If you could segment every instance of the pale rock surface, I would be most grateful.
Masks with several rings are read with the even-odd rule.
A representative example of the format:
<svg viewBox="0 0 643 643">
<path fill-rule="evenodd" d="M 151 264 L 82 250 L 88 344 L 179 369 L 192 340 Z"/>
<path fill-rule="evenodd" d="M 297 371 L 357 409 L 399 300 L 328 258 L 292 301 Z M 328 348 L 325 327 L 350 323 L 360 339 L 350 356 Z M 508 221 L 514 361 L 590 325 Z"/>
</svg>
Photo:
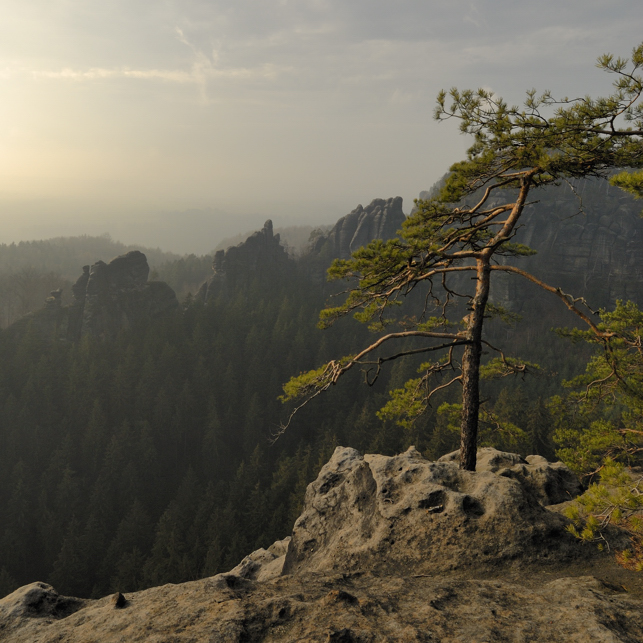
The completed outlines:
<svg viewBox="0 0 643 643">
<path fill-rule="evenodd" d="M 12 643 L 226 643 L 249 642 L 280 643 L 301 642 L 388 643 L 392 642 L 491 643 L 509 642 L 576 643 L 639 643 L 643 638 L 643 603 L 591 577 L 552 579 L 532 577 L 530 585 L 491 578 L 375 576 L 368 574 L 312 574 L 282 577 L 262 583 L 223 575 L 179 585 L 166 585 L 126 595 L 127 605 L 116 609 L 110 597 L 86 602 L 83 608 L 64 618 L 29 616 L 17 620 L 5 618 L 5 604 L 17 602 L 13 594 L 0 601 L 0 641 Z"/>
<path fill-rule="evenodd" d="M 267 550 L 262 548 L 253 552 L 244 558 L 237 566 L 227 573 L 227 575 L 233 575 L 245 579 L 263 581 L 272 579 L 282 575 L 286 555 L 291 538 L 291 536 L 272 544 Z"/>
<path fill-rule="evenodd" d="M 481 471 L 473 472 L 460 470 L 454 458 L 436 462 L 426 461 L 414 447 L 399 456 L 361 455 L 353 449 L 339 447 L 307 490 L 302 514 L 295 523 L 284 569 L 285 573 L 320 571 L 374 571 L 378 573 L 435 573 L 469 567 L 494 567 L 501 563 L 527 563 L 571 560 L 581 555 L 581 547 L 565 528 L 569 521 L 559 514 L 546 510 L 538 499 L 539 494 L 548 502 L 565 494 L 555 486 L 555 474 L 543 474 L 542 479 L 550 482 L 547 494 L 537 486 L 535 470 L 543 463 L 530 464 L 507 460 L 509 454 L 488 450 L 481 453 Z M 522 466 L 527 473 L 508 477 L 502 473 Z M 494 462 L 503 468 L 496 472 Z"/>
<path fill-rule="evenodd" d="M 543 456 L 531 455 L 524 458 L 517 454 L 503 452 L 487 447 L 478 450 L 476 472 L 490 471 L 500 476 L 511 478 L 519 481 L 522 487 L 531 493 L 542 505 L 552 505 L 571 500 L 583 492 L 583 488 L 576 475 L 565 465 L 561 462 L 550 463 Z M 446 462 L 459 463 L 459 452 L 455 451 L 440 458 L 437 462 Z"/>
<path fill-rule="evenodd" d="M 413 448 L 398 456 L 362 455 L 352 449 L 339 447 L 306 492 L 304 511 L 295 525 L 292 536 L 252 553 L 230 572 L 197 581 L 88 600 L 63 597 L 45 583 L 33 583 L 0 600 L 0 641 L 14 643 L 149 643 L 316 642 L 375 643 L 396 642 L 489 643 L 511 642 L 584 643 L 640 643 L 643 639 L 643 583 L 638 574 L 616 567 L 611 556 L 594 555 L 595 549 L 581 546 L 564 531 L 566 519 L 540 504 L 576 492 L 571 479 L 558 465 L 492 450 L 480 450 L 478 472 L 462 472 L 451 454 L 439 462 L 428 462 Z"/>
</svg>

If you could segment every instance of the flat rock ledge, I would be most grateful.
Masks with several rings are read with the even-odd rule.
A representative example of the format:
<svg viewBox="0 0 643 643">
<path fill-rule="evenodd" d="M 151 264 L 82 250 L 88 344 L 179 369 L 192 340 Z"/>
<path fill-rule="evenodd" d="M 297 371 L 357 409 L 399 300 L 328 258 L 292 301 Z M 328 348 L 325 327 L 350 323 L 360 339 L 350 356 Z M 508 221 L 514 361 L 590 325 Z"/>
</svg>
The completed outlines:
<svg viewBox="0 0 643 643">
<path fill-rule="evenodd" d="M 308 642 L 378 643 L 399 642 L 484 643 L 506 642 L 581 643 L 639 643 L 643 638 L 643 603 L 591 577 L 561 578 L 532 588 L 498 579 L 485 580 L 448 577 L 382 577 L 368 574 L 309 574 L 280 577 L 266 582 L 248 581 L 230 575 L 227 582 L 218 577 L 176 585 L 168 585 L 126 595 L 127 605 L 117 609 L 111 597 L 86 602 L 83 607 L 65 618 L 46 617 L 10 620 L 0 616 L 0 640 L 15 643 L 159 643 Z M 0 601 L 0 615 L 14 599 L 12 595 Z"/>
</svg>

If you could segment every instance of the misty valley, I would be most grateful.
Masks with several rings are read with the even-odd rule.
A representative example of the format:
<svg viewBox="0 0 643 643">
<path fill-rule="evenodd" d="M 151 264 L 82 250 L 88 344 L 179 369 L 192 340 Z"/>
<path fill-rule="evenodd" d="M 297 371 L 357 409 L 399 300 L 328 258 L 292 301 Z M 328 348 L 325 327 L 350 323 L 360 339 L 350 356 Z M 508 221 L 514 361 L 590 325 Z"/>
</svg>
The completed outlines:
<svg viewBox="0 0 643 643">
<path fill-rule="evenodd" d="M 248 553 L 286 536 L 302 509 L 305 489 L 339 444 L 365 452 L 393 455 L 413 446 L 431 461 L 457 448 L 460 438 L 444 408 L 458 400 L 453 390 L 438 396 L 420 420 L 406 428 L 376 416 L 391 390 L 399 388 L 417 371 L 419 359 L 398 362 L 370 388 L 359 371 L 301 411 L 285 434 L 273 440 L 288 412 L 278 399 L 286 380 L 339 354 L 350 353 L 369 338 L 367 329 L 349 320 L 321 332 L 316 326 L 319 311 L 338 286 L 324 279 L 331 259 L 345 257 L 374 238 L 392 238 L 404 219 L 401 199 L 377 200 L 345 216 L 330 231 L 313 233 L 311 243 L 294 256 L 286 251 L 269 223 L 242 243 L 212 256 L 175 257 L 126 249 L 105 238 L 71 238 L 2 248 L 6 281 L 11 280 L 10 265 L 33 265 L 34 250 L 39 250 L 39 272 L 30 267 L 34 289 L 63 286 L 63 292 L 8 326 L 1 335 L 0 513 L 3 517 L 0 577 L 2 595 L 34 580 L 46 580 L 63 594 L 89 598 L 202 578 L 231 569 Z M 574 187 L 586 198 L 586 210 L 578 214 L 578 199 L 567 186 L 548 188 L 531 210 L 520 234 L 539 254 L 523 260 L 534 272 L 586 298 L 594 307 L 613 306 L 617 299 L 641 300 L 643 248 L 632 240 L 643 235 L 638 202 L 602 181 L 585 180 Z M 592 350 L 554 335 L 553 326 L 574 326 L 575 319 L 544 294 L 506 279 L 491 293 L 494 302 L 508 306 L 523 319 L 489 324 L 489 337 L 539 365 L 544 374 L 485 382 L 485 404 L 495 419 L 517 429 L 484 432 L 480 443 L 506 451 L 555 459 L 557 421 L 549 400 L 563 391 L 562 382 L 580 374 Z M 86 268 L 73 286 L 66 261 L 92 249 L 100 255 L 129 250 L 120 259 Z M 558 222 L 543 234 L 537 220 L 546 215 Z M 178 292 L 187 284 L 192 289 L 179 300 L 164 280 Z"/>
</svg>

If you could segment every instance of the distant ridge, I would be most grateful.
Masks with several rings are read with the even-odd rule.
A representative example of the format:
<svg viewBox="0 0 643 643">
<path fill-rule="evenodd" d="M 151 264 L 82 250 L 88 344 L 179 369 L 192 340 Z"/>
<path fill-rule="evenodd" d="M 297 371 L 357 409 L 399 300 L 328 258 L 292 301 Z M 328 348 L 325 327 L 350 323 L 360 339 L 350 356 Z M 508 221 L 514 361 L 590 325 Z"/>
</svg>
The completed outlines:
<svg viewBox="0 0 643 643">
<path fill-rule="evenodd" d="M 181 255 L 156 248 L 148 248 L 138 245 L 129 245 L 112 239 L 110 235 L 106 233 L 99 236 L 84 235 L 24 241 L 8 244 L 0 244 L 0 272 L 16 272 L 21 269 L 28 268 L 43 272 L 53 271 L 70 280 L 75 280 L 81 266 L 91 264 L 100 259 L 107 261 L 133 250 L 138 250 L 144 252 L 152 268 L 165 262 L 179 259 Z"/>
</svg>

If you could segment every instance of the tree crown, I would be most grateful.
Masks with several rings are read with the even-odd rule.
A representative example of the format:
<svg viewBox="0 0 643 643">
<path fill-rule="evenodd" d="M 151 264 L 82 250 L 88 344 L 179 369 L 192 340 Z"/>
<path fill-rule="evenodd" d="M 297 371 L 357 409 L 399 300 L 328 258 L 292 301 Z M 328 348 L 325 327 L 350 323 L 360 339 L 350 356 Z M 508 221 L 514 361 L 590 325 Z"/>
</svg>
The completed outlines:
<svg viewBox="0 0 643 643">
<path fill-rule="evenodd" d="M 633 50 L 631 60 L 605 55 L 598 59 L 598 67 L 615 76 L 613 94 L 603 98 L 556 99 L 548 92 L 528 91 L 523 108 L 511 106 L 485 89 L 439 93 L 434 116 L 438 120 L 459 119 L 461 132 L 474 137 L 466 159 L 453 165 L 436 197 L 416 201 L 416 209 L 405 221 L 397 239 L 376 240 L 355 252 L 350 260 L 335 260 L 328 272 L 329 279 L 349 281 L 342 304 L 325 308 L 320 315 L 320 326 L 324 329 L 350 313 L 382 336 L 360 352 L 328 363 L 316 370 L 290 380 L 282 400 L 303 399 L 307 401 L 337 382 L 343 374 L 358 364 L 367 369 L 367 380 L 372 384 L 384 363 L 411 354 L 444 350 L 443 358 L 423 364 L 420 382 L 397 393 L 405 397 L 404 407 L 421 413 L 434 391 L 462 380 L 463 361 L 457 352 L 478 346 L 474 376 L 476 390 L 482 343 L 499 354 L 488 371 L 496 376 L 525 372 L 534 365 L 508 358 L 482 338 L 482 323 L 487 311 L 490 275 L 495 271 L 510 272 L 529 279 L 561 298 L 567 307 L 585 321 L 598 338 L 605 339 L 607 331 L 598 327 L 572 297 L 499 259 L 534 254 L 531 249 L 513 241 L 531 189 L 579 177 L 608 177 L 621 168 L 638 169 L 643 167 L 643 79 L 639 70 L 643 67 L 643 43 Z M 639 195 L 643 181 L 643 172 L 624 172 L 613 177 L 613 182 Z M 420 286 L 423 294 L 416 315 L 400 316 L 399 305 Z M 446 384 L 429 385 L 429 379 L 452 371 L 456 373 Z M 474 277 L 475 293 L 463 288 L 462 274 Z M 462 306 L 452 306 L 462 301 L 471 312 L 462 319 Z M 393 353 L 382 352 L 391 344 L 399 344 Z M 390 331 L 392 324 L 401 326 L 400 330 Z"/>
</svg>

